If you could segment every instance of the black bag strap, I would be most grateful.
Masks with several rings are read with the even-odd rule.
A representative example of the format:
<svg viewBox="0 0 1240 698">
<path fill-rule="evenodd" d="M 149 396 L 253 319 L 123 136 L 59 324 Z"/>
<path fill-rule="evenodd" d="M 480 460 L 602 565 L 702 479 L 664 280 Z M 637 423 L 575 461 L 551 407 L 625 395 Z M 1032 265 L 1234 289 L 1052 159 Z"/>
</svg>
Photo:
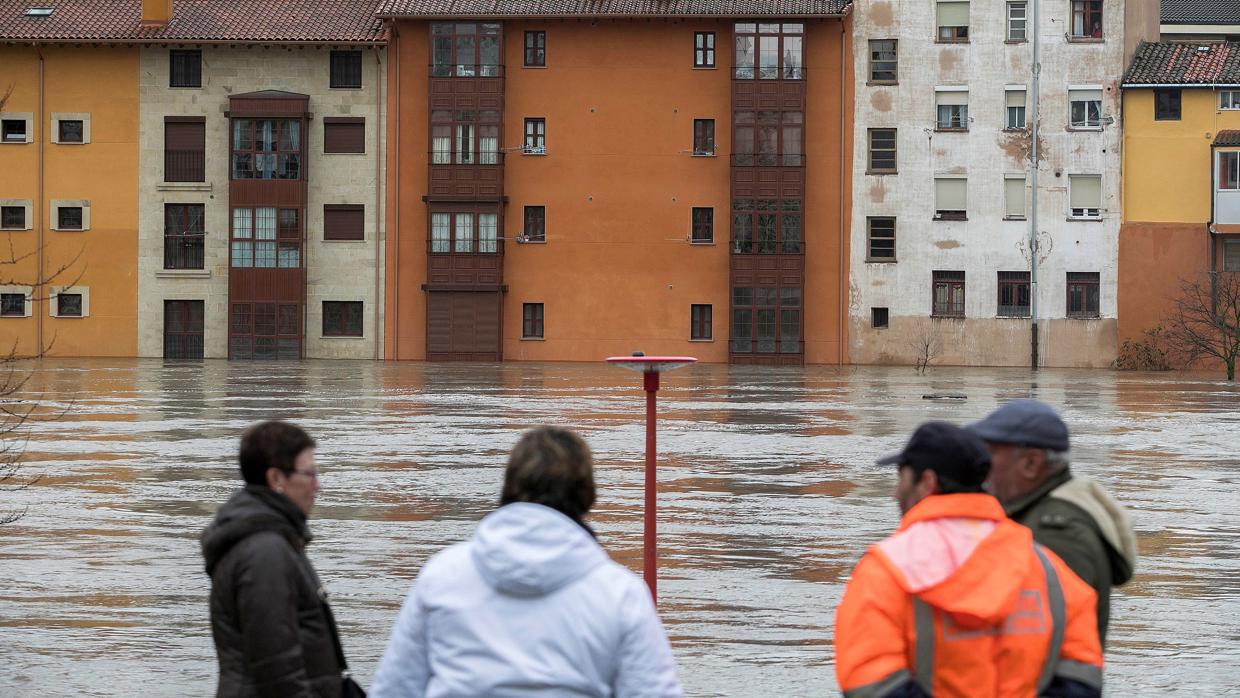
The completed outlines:
<svg viewBox="0 0 1240 698">
<path fill-rule="evenodd" d="M 344 653 L 338 630 L 333 613 L 327 601 L 327 594 L 325 589 L 320 586 L 318 593 L 329 630 L 332 639 L 336 657 L 338 663 L 343 677 L 349 677 L 350 675 Z"/>
</svg>

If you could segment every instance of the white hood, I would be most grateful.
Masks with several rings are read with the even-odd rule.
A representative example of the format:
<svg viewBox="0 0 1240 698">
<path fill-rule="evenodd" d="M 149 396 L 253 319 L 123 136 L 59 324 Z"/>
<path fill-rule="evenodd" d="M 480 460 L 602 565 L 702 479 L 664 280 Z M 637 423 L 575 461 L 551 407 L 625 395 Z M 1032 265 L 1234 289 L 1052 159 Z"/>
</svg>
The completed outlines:
<svg viewBox="0 0 1240 698">
<path fill-rule="evenodd" d="M 608 561 L 608 557 L 594 539 L 581 525 L 554 509 L 531 503 L 513 503 L 500 508 L 483 518 L 472 540 L 471 556 L 485 581 L 500 592 L 521 596 L 543 596 L 581 578 Z"/>
</svg>

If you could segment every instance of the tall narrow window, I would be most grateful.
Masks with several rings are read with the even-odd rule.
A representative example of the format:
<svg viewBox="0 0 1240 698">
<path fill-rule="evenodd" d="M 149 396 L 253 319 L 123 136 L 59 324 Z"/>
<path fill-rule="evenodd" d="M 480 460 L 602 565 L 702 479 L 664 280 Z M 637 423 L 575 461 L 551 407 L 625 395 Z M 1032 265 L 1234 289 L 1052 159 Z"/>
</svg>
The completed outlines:
<svg viewBox="0 0 1240 698">
<path fill-rule="evenodd" d="M 1222 250 L 1222 267 L 1224 271 L 1235 272 L 1240 272 L 1240 239 L 1230 238 L 1222 241 L 1223 252 Z"/>
<path fill-rule="evenodd" d="M 1002 317 L 1028 317 L 1030 313 L 1030 271 L 998 271 L 998 285 L 997 316 Z"/>
<path fill-rule="evenodd" d="M 445 213 L 433 213 L 431 216 L 431 251 L 434 253 L 446 253 L 450 252 L 451 223 L 451 214 Z"/>
<path fill-rule="evenodd" d="M 1100 284 L 1098 272 L 1067 272 L 1067 317 L 1072 318 L 1097 318 L 1100 314 Z"/>
<path fill-rule="evenodd" d="M 1179 121 L 1181 118 L 1181 89 L 1154 89 L 1155 107 L 1155 120 L 1164 120 Z"/>
<path fill-rule="evenodd" d="M 967 209 L 967 179 L 954 177 L 940 177 L 935 179 L 935 220 L 965 220 Z"/>
<path fill-rule="evenodd" d="M 523 338 L 544 338 L 544 303 L 523 303 Z"/>
<path fill-rule="evenodd" d="M 169 63 L 170 67 L 169 80 L 170 87 L 201 88 L 201 50 L 169 50 Z"/>
<path fill-rule="evenodd" d="M 362 51 L 330 51 L 330 88 L 362 88 Z"/>
<path fill-rule="evenodd" d="M 524 206 L 524 226 L 523 233 L 527 241 L 534 242 L 545 242 L 545 206 Z"/>
<path fill-rule="evenodd" d="M 452 112 L 444 110 L 434 110 L 431 116 L 432 123 L 431 128 L 431 165 L 446 165 L 452 162 Z"/>
<path fill-rule="evenodd" d="M 1027 3 L 1023 1 L 1007 3 L 1007 41 L 1022 41 L 1026 40 L 1027 27 Z"/>
<path fill-rule="evenodd" d="M 867 217 L 867 262 L 896 262 L 896 217 Z"/>
<path fill-rule="evenodd" d="M 695 32 L 694 37 L 694 68 L 715 68 L 715 44 L 716 34 L 713 32 Z"/>
<path fill-rule="evenodd" d="M 713 243 L 713 208 L 705 207 L 694 207 L 692 210 L 692 222 L 691 243 Z"/>
<path fill-rule="evenodd" d="M 1069 124 L 1072 128 L 1086 129 L 1101 129 L 1102 87 L 1069 88 L 1070 117 Z"/>
<path fill-rule="evenodd" d="M 1103 0 L 1072 0 L 1072 17 L 1071 36 L 1075 38 L 1103 38 Z"/>
<path fill-rule="evenodd" d="M 205 269 L 204 249 L 205 233 L 203 204 L 165 204 L 164 269 Z"/>
<path fill-rule="evenodd" d="M 456 126 L 456 146 L 455 151 L 457 164 L 473 164 L 475 160 L 474 130 L 476 125 L 473 123 L 460 123 L 459 120 Z"/>
<path fill-rule="evenodd" d="M 889 325 L 889 308 L 885 307 L 871 307 L 872 323 L 872 328 L 877 329 L 886 329 Z"/>
<path fill-rule="evenodd" d="M 474 245 L 474 216 L 470 213 L 456 213 L 455 218 L 454 241 L 454 252 L 459 253 L 472 253 Z"/>
<path fill-rule="evenodd" d="M 963 42 L 968 40 L 969 34 L 969 2 L 957 0 L 937 0 L 936 7 L 937 39 L 944 42 Z"/>
<path fill-rule="evenodd" d="M 1004 177 L 1004 191 L 1005 219 L 1024 219 L 1026 211 L 1025 206 L 1025 177 L 1021 175 L 1009 175 Z"/>
<path fill-rule="evenodd" d="M 1070 217 L 1076 219 L 1101 219 L 1101 175 L 1069 175 Z"/>
<path fill-rule="evenodd" d="M 483 213 L 478 216 L 479 223 L 478 238 L 478 249 L 480 253 L 487 253 L 489 254 L 498 252 L 498 215 L 493 213 Z"/>
<path fill-rule="evenodd" d="M 544 155 L 546 152 L 546 125 L 545 118 L 526 118 L 524 122 L 524 140 L 523 153 L 531 155 Z"/>
<path fill-rule="evenodd" d="M 1216 186 L 1219 190 L 1226 190 L 1231 191 L 1240 190 L 1240 151 L 1218 151 L 1218 175 Z"/>
<path fill-rule="evenodd" d="M 546 67 L 546 31 L 526 31 L 524 34 L 524 65 L 527 67 Z"/>
<path fill-rule="evenodd" d="M 694 119 L 693 144 L 693 155 L 715 155 L 715 119 Z"/>
<path fill-rule="evenodd" d="M 868 174 L 893 174 L 897 172 L 897 129 L 869 129 L 868 133 L 869 139 L 869 153 Z"/>
<path fill-rule="evenodd" d="M 896 84 L 898 80 L 898 41 L 895 39 L 869 40 L 869 52 L 870 82 L 876 84 Z"/>
<path fill-rule="evenodd" d="M 933 274 L 933 298 L 932 315 L 938 317 L 965 317 L 965 271 L 939 271 L 935 270 Z"/>
<path fill-rule="evenodd" d="M 1009 130 L 1023 130 L 1026 126 L 1026 91 L 1023 86 L 1008 86 L 1005 90 L 1005 99 L 1006 111 L 1005 128 Z"/>
<path fill-rule="evenodd" d="M 713 306 L 709 304 L 691 304 L 691 340 L 709 340 L 713 338 L 713 329 L 712 324 Z"/>
<path fill-rule="evenodd" d="M 947 88 L 939 87 L 935 91 L 937 115 L 936 128 L 941 131 L 958 130 L 967 130 L 969 125 L 968 110 L 968 100 L 969 94 L 966 88 Z"/>
<path fill-rule="evenodd" d="M 164 178 L 166 182 L 205 182 L 205 120 L 201 117 L 165 117 Z"/>
</svg>

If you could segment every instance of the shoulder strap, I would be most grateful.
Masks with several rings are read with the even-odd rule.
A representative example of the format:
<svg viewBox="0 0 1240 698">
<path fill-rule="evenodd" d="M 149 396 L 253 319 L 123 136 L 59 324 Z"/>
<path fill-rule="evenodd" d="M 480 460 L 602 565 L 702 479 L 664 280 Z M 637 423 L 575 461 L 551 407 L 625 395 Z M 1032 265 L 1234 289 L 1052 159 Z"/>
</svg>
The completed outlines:
<svg viewBox="0 0 1240 698">
<path fill-rule="evenodd" d="M 1066 614 L 1064 592 L 1054 567 L 1039 545 L 1035 543 L 1034 550 L 1042 566 L 1045 578 L 1052 622 L 1052 634 L 1045 661 L 1037 685 L 1037 694 L 1040 695 L 1052 682 L 1059 664 L 1065 632 Z"/>
<path fill-rule="evenodd" d="M 318 594 L 332 640 L 337 661 L 343 677 L 348 677 L 350 674 L 343 650 L 333 613 L 327 601 L 327 594 L 325 589 L 321 585 L 318 590 Z"/>
</svg>

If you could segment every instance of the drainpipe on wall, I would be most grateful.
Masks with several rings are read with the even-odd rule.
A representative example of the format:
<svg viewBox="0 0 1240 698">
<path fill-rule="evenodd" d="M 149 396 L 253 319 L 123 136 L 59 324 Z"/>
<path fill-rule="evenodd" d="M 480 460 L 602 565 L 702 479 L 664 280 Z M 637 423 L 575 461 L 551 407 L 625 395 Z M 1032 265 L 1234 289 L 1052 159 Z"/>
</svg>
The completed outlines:
<svg viewBox="0 0 1240 698">
<path fill-rule="evenodd" d="M 381 316 L 380 306 L 382 302 L 381 287 L 382 276 L 380 246 L 383 242 L 380 233 L 382 219 L 381 206 L 382 164 L 385 150 L 379 144 L 385 142 L 382 138 L 383 124 L 382 116 L 384 104 L 383 97 L 386 93 L 386 86 L 382 81 L 382 63 L 380 55 L 381 48 L 376 47 L 374 52 L 375 58 L 375 85 L 376 89 L 375 108 L 375 170 L 374 233 L 374 300 L 373 304 L 374 342 L 374 360 L 382 359 L 382 347 L 383 335 L 381 327 Z"/>
<path fill-rule="evenodd" d="M 394 65 L 396 86 L 394 124 L 395 143 L 391 151 L 394 155 L 394 193 L 393 230 L 387 231 L 389 235 L 395 235 L 392 266 L 393 272 L 393 296 L 391 309 L 393 320 L 393 345 L 392 360 L 400 360 L 399 344 L 400 336 L 399 328 L 400 316 L 399 312 L 400 290 L 400 243 L 401 239 L 400 226 L 400 190 L 401 158 L 400 135 L 401 82 L 398 32 L 395 21 L 389 21 L 389 41 L 395 55 L 389 57 L 389 61 Z"/>
<path fill-rule="evenodd" d="M 1039 365 L 1038 308 L 1037 304 L 1038 294 L 1037 270 L 1038 266 L 1038 177 L 1040 163 L 1039 138 L 1039 105 L 1040 95 L 1039 88 L 1040 66 L 1039 62 L 1040 24 L 1040 0 L 1033 0 L 1033 42 L 1031 119 L 1031 198 L 1030 233 L 1029 240 L 1031 269 L 1030 288 L 1031 316 L 1031 369 L 1037 372 Z"/>
<path fill-rule="evenodd" d="M 36 329 L 36 356 L 42 356 L 44 352 L 44 302 L 51 302 L 44 286 L 44 255 L 45 233 L 44 193 L 45 187 L 44 160 L 45 125 L 44 120 L 45 62 L 41 50 L 36 49 L 39 64 L 38 79 L 38 125 L 35 130 L 39 140 L 38 146 L 37 203 L 37 261 L 36 286 L 33 294 L 35 298 Z"/>
<path fill-rule="evenodd" d="M 849 285 L 847 281 L 845 260 L 847 236 L 846 232 L 847 220 L 844 209 L 847 204 L 846 191 L 845 117 L 845 81 L 847 32 L 845 26 L 845 20 L 841 18 L 840 25 L 841 32 L 840 55 L 841 64 L 839 101 L 840 107 L 839 132 L 839 208 L 838 234 L 839 238 L 838 248 L 839 267 L 838 272 L 839 300 L 837 310 L 837 365 L 843 366 L 843 350 L 845 339 L 845 317 L 849 304 L 846 296 Z"/>
</svg>

